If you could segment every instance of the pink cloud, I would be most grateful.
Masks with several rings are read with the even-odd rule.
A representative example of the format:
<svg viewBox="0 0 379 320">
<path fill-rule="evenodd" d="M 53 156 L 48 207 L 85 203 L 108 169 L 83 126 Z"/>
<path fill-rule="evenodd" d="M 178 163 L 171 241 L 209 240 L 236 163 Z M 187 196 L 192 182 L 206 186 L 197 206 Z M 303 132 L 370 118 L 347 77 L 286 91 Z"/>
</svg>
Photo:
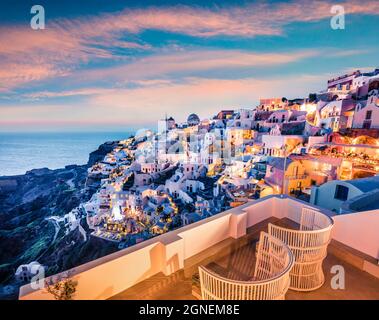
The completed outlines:
<svg viewBox="0 0 379 320">
<path fill-rule="evenodd" d="M 104 35 L 103 39 L 93 39 L 89 36 L 81 33 L 72 26 L 72 30 L 69 26 L 62 27 L 54 21 L 49 28 L 39 31 L 35 31 L 28 27 L 0 27 L 0 91 L 6 91 L 29 82 L 52 78 L 53 77 L 67 75 L 74 71 L 80 63 L 86 63 L 94 59 L 121 59 L 111 52 L 111 48 L 115 47 L 122 48 L 128 48 L 138 50 L 145 50 L 150 48 L 148 45 L 108 38 Z"/>
<path fill-rule="evenodd" d="M 36 92 L 22 96 L 28 99 L 42 99 L 60 97 L 81 96 L 85 96 L 89 97 L 116 93 L 125 88 L 131 87 L 152 88 L 160 88 L 183 83 L 188 85 L 189 76 L 195 72 L 202 72 L 214 70 L 221 70 L 226 71 L 229 69 L 233 70 L 233 74 L 237 74 L 239 69 L 243 70 L 250 67 L 269 67 L 286 64 L 313 57 L 319 56 L 323 53 L 318 50 L 310 50 L 293 52 L 271 53 L 264 53 L 248 52 L 237 50 L 194 50 L 190 51 L 180 51 L 172 53 L 163 54 L 137 59 L 127 64 L 109 68 L 103 68 L 79 71 L 69 78 L 69 83 L 74 89 L 76 85 L 86 83 L 87 85 L 96 84 L 100 80 L 113 84 L 113 88 L 91 87 L 61 91 L 48 91 Z M 343 56 L 359 54 L 361 51 L 352 50 L 343 52 Z M 330 47 L 328 50 L 330 56 L 334 55 L 339 56 L 340 52 Z"/>
<path fill-rule="evenodd" d="M 56 76 L 62 76 L 66 74 L 65 70 L 61 70 L 55 66 L 50 64 L 41 64 L 37 65 L 31 64 L 19 64 L 15 63 L 3 64 L 0 63 L 0 92 L 6 92 L 10 89 L 20 84 L 44 79 Z"/>
<path fill-rule="evenodd" d="M 96 94 L 88 96 L 86 100 L 68 105 L 42 105 L 37 107 L 28 105 L 1 107 L 2 117 L 0 121 L 0 125 L 4 126 L 9 124 L 31 126 L 38 123 L 42 126 L 50 126 L 54 124 L 63 126 L 66 124 L 77 125 L 81 124 L 85 125 L 98 124 L 107 125 L 124 123 L 125 127 L 130 126 L 142 125 L 148 123 L 156 123 L 166 112 L 180 121 L 185 120 L 188 113 L 197 112 L 201 118 L 209 117 L 215 113 L 221 108 L 240 108 L 244 107 L 253 108 L 261 97 L 281 96 L 292 97 L 302 96 L 313 90 L 317 91 L 322 87 L 328 75 L 319 76 L 295 76 L 283 78 L 259 79 L 254 78 L 229 80 L 189 78 L 183 83 L 162 83 L 157 86 L 149 86 L 130 89 L 114 89 L 106 91 L 91 88 L 86 92 L 96 92 Z"/>
<path fill-rule="evenodd" d="M 237 69 L 241 69 L 249 67 L 268 67 L 285 64 L 316 56 L 321 53 L 317 50 L 309 50 L 294 52 L 270 53 L 263 53 L 249 52 L 238 50 L 192 50 L 188 51 L 180 51 L 171 53 L 151 55 L 147 57 L 136 59 L 130 63 L 114 67 L 89 70 L 85 70 L 76 74 L 74 78 L 76 82 L 89 81 L 95 81 L 99 79 L 108 79 L 112 81 L 124 84 L 131 83 L 141 84 L 141 81 L 150 81 L 150 85 L 155 79 L 162 81 L 161 77 L 176 75 L 176 78 L 181 78 L 183 74 L 202 71 Z"/>
<path fill-rule="evenodd" d="M 102 94 L 109 93 L 114 91 L 114 89 L 96 88 L 83 88 L 85 89 L 81 89 L 62 91 L 56 92 L 50 91 L 46 91 L 36 92 L 28 94 L 26 94 L 22 97 L 29 99 L 36 100 L 47 98 L 67 97 L 78 96 L 92 96 Z"/>
<path fill-rule="evenodd" d="M 253 3 L 242 7 L 211 8 L 211 9 L 196 7 L 180 6 L 161 8 L 163 7 L 152 7 L 144 9 L 127 9 L 115 14 L 107 14 L 84 21 L 80 20 L 75 23 L 89 36 L 95 36 L 100 33 L 108 35 L 123 31 L 131 33 L 140 33 L 141 31 L 153 29 L 179 33 L 200 37 L 207 37 L 223 35 L 250 37 L 260 35 L 275 35 L 282 34 L 284 24 L 298 21 L 316 21 L 332 16 L 331 7 L 337 3 L 323 0 L 301 0 L 277 4 L 264 2 Z M 379 5 L 376 0 L 348 0 L 337 4 L 344 6 L 345 12 L 349 14 L 365 14 L 378 15 Z"/>
<path fill-rule="evenodd" d="M 313 90 L 319 90 L 327 77 L 323 76 L 299 76 L 284 78 L 258 79 L 253 78 L 229 80 L 190 78 L 184 83 L 163 86 L 143 88 L 117 90 L 111 93 L 97 95 L 89 98 L 88 103 L 95 111 L 103 110 L 104 114 L 109 110 L 113 110 L 108 114 L 117 115 L 127 121 L 137 121 L 142 119 L 146 121 L 157 121 L 166 112 L 180 119 L 184 120 L 187 113 L 193 112 L 197 113 L 202 117 L 210 116 L 221 108 L 231 108 L 254 107 L 261 97 L 279 96 L 296 97 L 304 95 Z"/>
<path fill-rule="evenodd" d="M 1 90 L 10 89 L 32 81 L 45 79 L 62 74 L 67 74 L 74 71 L 80 63 L 85 63 L 97 59 L 122 59 L 113 53 L 114 48 L 127 48 L 135 50 L 147 50 L 152 49 L 149 45 L 138 40 L 136 35 L 142 31 L 152 29 L 184 34 L 199 37 L 209 37 L 223 35 L 229 36 L 250 37 L 261 35 L 281 35 L 286 24 L 293 22 L 300 22 L 317 21 L 332 16 L 330 9 L 334 2 L 322 0 L 308 1 L 304 0 L 278 4 L 261 2 L 240 7 L 236 6 L 209 9 L 198 7 L 179 6 L 171 7 L 150 7 L 143 9 L 126 9 L 119 12 L 71 19 L 57 19 L 48 21 L 45 31 L 35 31 L 27 26 L 0 27 L 0 69 L 4 70 L 5 75 L 0 75 Z M 337 3 L 344 6 L 346 13 L 379 15 L 379 2 L 375 0 L 350 0 Z M 26 64 L 34 65 L 35 75 L 30 68 L 26 76 L 9 76 L 10 72 L 24 69 Z M 203 63 L 217 63 L 222 62 L 223 57 L 216 61 L 216 57 L 207 61 L 203 59 Z M 124 34 L 132 35 L 132 41 L 123 41 Z M 238 61 L 226 58 L 226 64 L 238 64 Z M 240 64 L 249 63 L 245 61 L 250 57 L 243 57 Z M 173 61 L 171 65 L 179 62 Z M 196 66 L 200 65 L 199 61 Z"/>
</svg>

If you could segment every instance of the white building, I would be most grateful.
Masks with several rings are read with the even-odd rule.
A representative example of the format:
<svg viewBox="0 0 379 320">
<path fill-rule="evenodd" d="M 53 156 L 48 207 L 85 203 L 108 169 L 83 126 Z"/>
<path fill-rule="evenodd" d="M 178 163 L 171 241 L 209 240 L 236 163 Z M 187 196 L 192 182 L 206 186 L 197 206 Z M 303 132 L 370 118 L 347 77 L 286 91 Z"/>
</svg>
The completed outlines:
<svg viewBox="0 0 379 320">
<path fill-rule="evenodd" d="M 153 163 L 141 163 L 141 167 L 140 171 L 143 173 L 151 174 L 160 172 L 165 169 L 170 165 L 168 164 L 164 164 L 152 162 Z"/>
<path fill-rule="evenodd" d="M 371 128 L 378 129 L 379 127 L 379 94 L 377 90 L 373 90 L 370 94 L 367 101 L 361 101 L 356 104 L 354 118 L 352 128 L 373 129 Z"/>
<path fill-rule="evenodd" d="M 251 129 L 252 129 L 254 122 L 254 116 L 255 112 L 253 110 L 249 109 L 239 109 L 241 110 L 237 110 L 235 116 L 231 119 L 227 121 L 227 127 L 230 128 Z"/>
<path fill-rule="evenodd" d="M 349 99 L 340 100 L 332 101 L 322 107 L 316 115 L 315 119 L 316 125 L 321 128 L 330 129 L 333 131 L 337 131 L 340 129 L 351 128 L 353 125 L 353 121 L 355 105 L 353 100 Z"/>
<path fill-rule="evenodd" d="M 151 184 L 152 182 L 152 178 L 150 174 L 142 173 L 135 173 L 134 178 L 134 187 L 138 187 L 147 186 Z"/>
<path fill-rule="evenodd" d="M 34 261 L 28 264 L 20 265 L 17 269 L 15 273 L 15 276 L 18 281 L 25 282 L 29 282 L 33 279 L 32 278 L 43 272 L 44 268 L 41 264 L 36 261 Z M 45 274 L 41 274 L 42 279 L 43 278 Z"/>
<path fill-rule="evenodd" d="M 341 207 L 343 207 L 344 203 L 355 198 L 375 190 L 379 191 L 379 176 L 375 176 L 373 177 L 350 180 L 335 180 L 329 181 L 325 183 L 318 187 L 312 187 L 310 203 L 311 203 L 338 213 L 341 213 Z"/>
<path fill-rule="evenodd" d="M 300 135 L 262 135 L 262 146 L 263 144 L 262 153 L 263 155 L 267 156 L 284 157 L 285 153 L 283 147 L 288 145 L 291 150 L 287 150 L 287 152 L 292 150 L 304 142 L 304 137 Z"/>
<path fill-rule="evenodd" d="M 205 188 L 203 183 L 197 180 L 193 180 L 187 179 L 185 182 L 185 188 L 186 189 L 182 190 L 188 193 L 195 193 L 199 191 L 200 190 L 204 190 L 204 188 Z"/>
</svg>

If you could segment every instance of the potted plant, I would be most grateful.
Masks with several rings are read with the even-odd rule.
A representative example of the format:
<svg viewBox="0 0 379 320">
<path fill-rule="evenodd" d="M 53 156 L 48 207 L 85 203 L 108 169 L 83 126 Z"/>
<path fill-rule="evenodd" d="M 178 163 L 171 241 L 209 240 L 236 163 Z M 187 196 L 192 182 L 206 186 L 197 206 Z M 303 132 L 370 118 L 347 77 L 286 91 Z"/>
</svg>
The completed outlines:
<svg viewBox="0 0 379 320">
<path fill-rule="evenodd" d="M 54 296 L 55 300 L 72 300 L 74 295 L 76 291 L 77 284 L 78 284 L 76 280 L 73 280 L 70 274 L 66 273 L 65 275 L 59 276 L 54 280 L 51 277 L 50 279 L 45 281 L 45 287 L 48 293 L 52 294 Z"/>
</svg>

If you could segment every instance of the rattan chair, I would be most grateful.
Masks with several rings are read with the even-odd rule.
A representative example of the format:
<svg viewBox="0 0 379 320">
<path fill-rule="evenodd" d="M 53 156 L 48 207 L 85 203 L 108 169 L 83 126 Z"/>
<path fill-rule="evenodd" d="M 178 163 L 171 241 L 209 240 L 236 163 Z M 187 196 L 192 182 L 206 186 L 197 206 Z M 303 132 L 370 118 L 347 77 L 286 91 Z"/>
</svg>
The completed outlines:
<svg viewBox="0 0 379 320">
<path fill-rule="evenodd" d="M 270 223 L 268 226 L 268 233 L 284 242 L 292 251 L 295 259 L 295 263 L 290 275 L 291 282 L 290 289 L 298 291 L 312 291 L 317 289 L 322 286 L 325 280 L 322 268 L 322 264 L 327 255 L 327 248 L 331 238 L 331 232 L 333 225 L 333 220 L 320 212 L 309 208 L 304 207 L 301 212 L 300 221 L 295 221 L 300 225 L 298 230 L 281 227 Z"/>
<path fill-rule="evenodd" d="M 199 266 L 199 271 L 202 300 L 284 300 L 285 296 L 290 284 L 289 274 L 294 264 L 294 258 L 290 249 L 280 240 L 261 231 L 258 247 L 258 251 L 256 265 L 254 271 L 254 278 L 250 281 L 238 281 L 225 278 L 203 266 Z"/>
</svg>

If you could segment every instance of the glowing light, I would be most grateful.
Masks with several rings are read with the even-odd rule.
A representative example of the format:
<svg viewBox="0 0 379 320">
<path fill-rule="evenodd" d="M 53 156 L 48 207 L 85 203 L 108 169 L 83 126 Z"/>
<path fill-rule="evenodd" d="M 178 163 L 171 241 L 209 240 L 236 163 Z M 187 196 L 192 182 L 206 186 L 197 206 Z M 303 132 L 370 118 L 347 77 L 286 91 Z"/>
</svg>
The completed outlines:
<svg viewBox="0 0 379 320">
<path fill-rule="evenodd" d="M 122 215 L 121 212 L 120 207 L 121 206 L 117 205 L 113 207 L 112 211 L 112 215 L 114 220 L 118 221 L 122 219 Z"/>
<path fill-rule="evenodd" d="M 302 111 L 306 111 L 308 113 L 312 113 L 316 111 L 316 104 L 312 104 L 306 103 L 300 106 L 300 110 Z"/>
</svg>

